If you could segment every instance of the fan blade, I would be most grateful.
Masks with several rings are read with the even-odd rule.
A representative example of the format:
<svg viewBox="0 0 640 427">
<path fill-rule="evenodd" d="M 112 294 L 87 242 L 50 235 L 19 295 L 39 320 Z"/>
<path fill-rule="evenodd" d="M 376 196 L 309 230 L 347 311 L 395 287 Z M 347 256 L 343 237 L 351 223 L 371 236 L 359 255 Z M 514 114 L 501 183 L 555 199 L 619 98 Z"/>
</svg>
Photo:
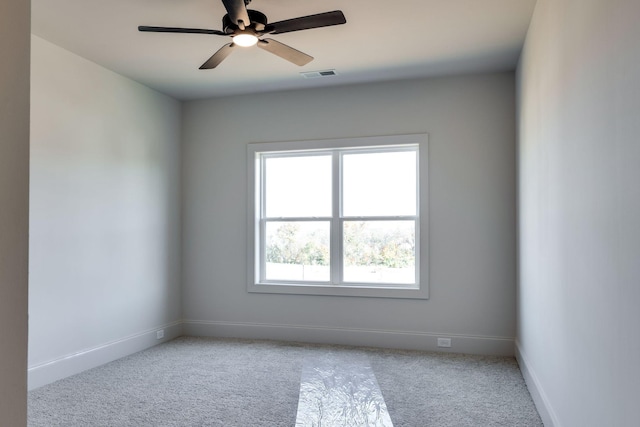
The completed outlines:
<svg viewBox="0 0 640 427">
<path fill-rule="evenodd" d="M 222 31 L 205 29 L 188 28 L 168 27 L 146 26 L 139 26 L 138 30 L 142 32 L 156 32 L 179 33 L 206 34 L 219 35 L 227 36 L 230 35 Z"/>
<path fill-rule="evenodd" d="M 289 46 L 272 39 L 265 39 L 263 40 L 259 40 L 257 46 L 260 48 L 291 62 L 299 66 L 305 65 L 313 60 L 314 58 Z"/>
<path fill-rule="evenodd" d="M 235 45 L 232 43 L 228 43 L 230 44 L 225 45 L 221 48 L 215 53 L 203 64 L 198 69 L 212 69 L 218 66 L 232 51 Z"/>
<path fill-rule="evenodd" d="M 346 19 L 342 11 L 337 10 L 335 11 L 327 12 L 318 14 L 295 18 L 268 24 L 265 30 L 266 33 L 276 34 L 322 27 L 345 24 L 346 23 Z"/>
<path fill-rule="evenodd" d="M 248 14 L 245 4 L 244 0 L 222 0 L 224 6 L 227 11 L 230 18 L 233 23 L 237 25 L 242 30 L 247 26 L 251 26 L 251 21 Z"/>
</svg>

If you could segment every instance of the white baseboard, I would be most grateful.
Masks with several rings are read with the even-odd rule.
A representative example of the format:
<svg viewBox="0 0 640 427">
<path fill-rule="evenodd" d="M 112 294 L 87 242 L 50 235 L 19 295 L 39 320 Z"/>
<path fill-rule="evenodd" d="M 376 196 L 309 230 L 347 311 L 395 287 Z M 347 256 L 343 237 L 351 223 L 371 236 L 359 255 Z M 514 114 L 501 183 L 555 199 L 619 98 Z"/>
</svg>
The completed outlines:
<svg viewBox="0 0 640 427">
<path fill-rule="evenodd" d="M 28 386 L 31 390 L 53 382 L 146 349 L 183 335 L 234 338 L 260 339 L 374 347 L 457 353 L 514 356 L 514 339 L 506 337 L 498 337 L 427 333 L 410 331 L 395 331 L 349 328 L 329 328 L 308 326 L 212 321 L 186 320 L 163 325 L 114 341 L 70 354 L 29 367 L 28 372 Z M 439 337 L 451 338 L 451 348 L 441 348 L 436 345 Z M 164 328 L 164 339 L 156 339 L 156 331 Z"/>
<path fill-rule="evenodd" d="M 545 427 L 561 427 L 561 426 L 548 398 L 533 369 L 522 349 L 516 340 L 515 348 L 516 358 L 528 389 L 540 416 Z"/>
<path fill-rule="evenodd" d="M 28 388 L 31 390 L 64 378 L 118 359 L 154 346 L 182 335 L 182 321 L 178 321 L 163 325 L 114 341 L 60 357 L 50 361 L 29 367 L 28 372 Z M 156 333 L 159 329 L 164 329 L 164 338 L 157 340 Z"/>
<path fill-rule="evenodd" d="M 184 335 L 233 338 L 260 339 L 291 341 L 325 344 L 333 344 L 430 351 L 490 355 L 514 356 L 514 339 L 506 337 L 473 336 L 449 334 L 441 334 L 406 331 L 394 331 L 348 328 L 330 328 L 307 326 L 268 324 L 215 321 L 183 320 L 183 331 Z M 441 348 L 436 345 L 438 337 L 447 337 L 452 339 L 452 348 Z"/>
</svg>

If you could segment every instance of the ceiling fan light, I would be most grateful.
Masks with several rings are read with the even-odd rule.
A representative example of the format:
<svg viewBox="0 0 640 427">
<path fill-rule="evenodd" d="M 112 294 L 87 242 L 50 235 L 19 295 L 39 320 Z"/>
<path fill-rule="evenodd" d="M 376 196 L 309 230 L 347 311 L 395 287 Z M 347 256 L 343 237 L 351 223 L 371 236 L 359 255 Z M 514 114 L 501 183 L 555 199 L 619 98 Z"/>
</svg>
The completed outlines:
<svg viewBox="0 0 640 427">
<path fill-rule="evenodd" d="M 255 35 L 249 34 L 239 34 L 233 37 L 233 43 L 239 46 L 245 47 L 249 47 L 254 45 L 257 43 L 258 39 Z"/>
</svg>

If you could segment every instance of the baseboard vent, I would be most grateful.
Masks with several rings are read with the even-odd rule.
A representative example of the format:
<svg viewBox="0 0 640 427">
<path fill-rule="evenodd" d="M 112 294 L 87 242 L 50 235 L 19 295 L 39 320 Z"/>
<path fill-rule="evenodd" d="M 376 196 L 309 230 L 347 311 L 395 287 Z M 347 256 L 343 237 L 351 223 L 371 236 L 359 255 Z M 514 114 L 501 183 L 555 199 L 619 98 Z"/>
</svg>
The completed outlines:
<svg viewBox="0 0 640 427">
<path fill-rule="evenodd" d="M 308 72 L 301 72 L 300 74 L 305 78 L 310 79 L 314 78 L 327 77 L 336 76 L 337 72 L 333 69 L 329 69 L 331 70 L 314 71 Z"/>
</svg>

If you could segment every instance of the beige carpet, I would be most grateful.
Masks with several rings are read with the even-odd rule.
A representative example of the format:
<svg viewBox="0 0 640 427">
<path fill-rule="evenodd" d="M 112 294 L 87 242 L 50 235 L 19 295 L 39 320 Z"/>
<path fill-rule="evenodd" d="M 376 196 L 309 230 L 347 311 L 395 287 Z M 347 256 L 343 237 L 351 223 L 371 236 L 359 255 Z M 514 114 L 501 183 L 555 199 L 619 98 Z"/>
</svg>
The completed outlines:
<svg viewBox="0 0 640 427">
<path fill-rule="evenodd" d="M 295 427 L 301 374 L 305 357 L 322 355 L 327 352 L 368 358 L 394 426 L 483 426 L 543 426 L 514 358 L 472 356 L 363 348 L 313 345 L 278 342 L 181 337 L 175 340 L 32 391 L 29 395 L 29 426 L 111 426 L 223 426 L 227 427 L 278 426 Z"/>
</svg>

